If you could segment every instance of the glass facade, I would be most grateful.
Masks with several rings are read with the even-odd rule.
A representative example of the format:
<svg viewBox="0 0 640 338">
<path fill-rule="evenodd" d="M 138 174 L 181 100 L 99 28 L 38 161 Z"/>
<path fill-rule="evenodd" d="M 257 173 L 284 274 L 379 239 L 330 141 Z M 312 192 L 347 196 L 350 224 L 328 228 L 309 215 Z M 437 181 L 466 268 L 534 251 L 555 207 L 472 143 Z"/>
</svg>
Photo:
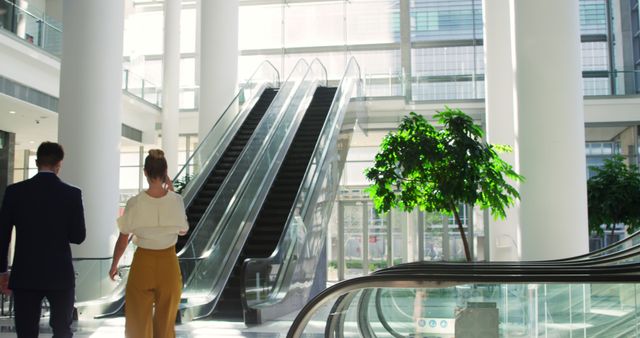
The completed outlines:
<svg viewBox="0 0 640 338">
<path fill-rule="evenodd" d="M 640 0 L 630 0 L 631 31 L 633 42 L 632 40 L 633 58 L 635 76 L 636 92 L 640 93 Z"/>
<path fill-rule="evenodd" d="M 258 1 L 240 3 L 240 79 L 246 78 L 262 60 L 269 59 L 286 76 L 297 59 L 319 57 L 331 70 L 330 79 L 339 80 L 341 67 L 350 56 L 355 56 L 361 65 L 365 80 L 365 95 L 369 97 L 384 96 L 404 96 L 411 101 L 484 99 L 484 70 L 482 0 L 409 0 L 408 6 L 402 7 L 403 2 L 395 0 Z M 618 67 L 611 64 L 610 12 L 606 0 L 580 0 L 580 17 L 582 40 L 584 95 L 608 95 L 617 93 L 612 84 L 612 71 Z M 410 22 L 402 24 L 401 17 L 407 17 Z"/>
</svg>

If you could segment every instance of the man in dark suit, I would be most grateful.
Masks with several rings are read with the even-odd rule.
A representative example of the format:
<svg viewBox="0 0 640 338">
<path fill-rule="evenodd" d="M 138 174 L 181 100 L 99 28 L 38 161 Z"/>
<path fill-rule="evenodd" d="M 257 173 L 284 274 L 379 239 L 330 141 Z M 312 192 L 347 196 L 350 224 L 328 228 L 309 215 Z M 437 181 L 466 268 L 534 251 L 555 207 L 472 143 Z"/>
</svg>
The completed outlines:
<svg viewBox="0 0 640 338">
<path fill-rule="evenodd" d="M 79 244 L 84 241 L 86 233 L 82 200 L 80 189 L 62 182 L 57 175 L 60 169 L 64 155 L 63 149 L 58 143 L 44 142 L 38 147 L 36 163 L 39 172 L 33 178 L 8 186 L 6 190 L 0 211 L 0 283 L 0 290 L 5 293 L 13 292 L 16 331 L 19 338 L 38 337 L 42 300 L 46 297 L 50 306 L 50 323 L 55 338 L 73 337 L 71 329 L 75 288 L 75 278 L 72 262 L 70 243 Z M 10 277 L 7 271 L 9 246 L 13 227 L 16 232 L 14 255 Z"/>
</svg>

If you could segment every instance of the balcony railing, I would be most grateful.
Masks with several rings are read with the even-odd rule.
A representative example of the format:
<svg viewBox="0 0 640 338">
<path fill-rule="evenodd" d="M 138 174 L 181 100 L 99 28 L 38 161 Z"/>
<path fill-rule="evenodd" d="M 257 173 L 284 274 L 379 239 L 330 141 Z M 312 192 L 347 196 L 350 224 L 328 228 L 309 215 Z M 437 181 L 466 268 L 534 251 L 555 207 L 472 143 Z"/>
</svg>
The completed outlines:
<svg viewBox="0 0 640 338">
<path fill-rule="evenodd" d="M 473 99 L 484 99 L 485 95 L 485 74 L 459 74 L 433 75 L 425 73 L 414 74 L 410 77 L 397 73 L 375 74 L 369 73 L 364 75 L 365 87 L 364 97 L 387 97 L 391 96 L 402 97 L 406 95 L 408 101 L 468 100 Z M 582 74 L 584 96 L 617 96 L 640 95 L 640 70 L 584 70 Z M 407 87 L 411 89 L 409 93 Z"/>
</svg>

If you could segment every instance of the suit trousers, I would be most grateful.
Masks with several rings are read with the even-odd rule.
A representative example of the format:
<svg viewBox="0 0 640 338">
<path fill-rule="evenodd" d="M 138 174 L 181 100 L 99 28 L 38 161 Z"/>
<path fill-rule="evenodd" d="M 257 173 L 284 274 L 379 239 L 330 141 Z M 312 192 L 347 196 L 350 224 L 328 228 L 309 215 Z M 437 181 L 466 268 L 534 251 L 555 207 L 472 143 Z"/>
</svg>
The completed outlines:
<svg viewBox="0 0 640 338">
<path fill-rule="evenodd" d="M 156 250 L 137 248 L 132 263 L 126 287 L 125 304 L 125 336 L 131 338 L 175 338 L 175 324 L 177 312 L 181 297 L 182 283 L 181 273 L 174 246 L 166 249 Z"/>
<path fill-rule="evenodd" d="M 13 290 L 14 299 L 15 325 L 18 338 L 38 338 L 42 299 L 47 298 L 50 308 L 50 318 L 49 323 L 53 332 L 53 338 L 69 338 L 73 336 L 71 328 L 73 319 L 74 299 L 75 296 L 74 287 L 66 290 Z"/>
</svg>

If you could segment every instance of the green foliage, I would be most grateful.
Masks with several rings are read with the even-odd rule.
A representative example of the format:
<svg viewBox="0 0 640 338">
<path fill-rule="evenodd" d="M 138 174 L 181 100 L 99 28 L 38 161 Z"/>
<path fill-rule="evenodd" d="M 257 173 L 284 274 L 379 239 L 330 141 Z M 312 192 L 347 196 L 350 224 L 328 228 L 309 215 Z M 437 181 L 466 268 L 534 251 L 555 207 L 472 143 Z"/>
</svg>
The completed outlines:
<svg viewBox="0 0 640 338">
<path fill-rule="evenodd" d="M 366 176 L 372 183 L 368 189 L 378 212 L 383 213 L 397 207 L 409 212 L 417 207 L 424 211 L 444 213 L 455 216 L 463 240 L 468 261 L 470 258 L 466 239 L 457 209 L 460 204 L 478 205 L 483 209 L 489 208 L 494 217 L 505 218 L 505 208 L 513 204 L 519 193 L 504 178 L 510 178 L 515 181 L 520 181 L 524 178 L 516 173 L 511 166 L 500 158 L 498 153 L 511 151 L 510 147 L 503 145 L 492 145 L 482 142 L 483 130 L 467 115 L 458 109 L 451 109 L 446 106 L 444 111 L 436 113 L 435 117 L 444 128 L 438 129 L 429 123 L 424 117 L 413 112 L 402 121 L 397 131 L 387 135 L 383 140 L 373 166 L 365 171 Z"/>
<path fill-rule="evenodd" d="M 174 189 L 176 193 L 181 194 L 184 189 L 187 185 L 193 176 L 194 175 L 190 175 L 186 174 L 186 175 L 179 178 L 174 181 L 173 182 Z"/>
<path fill-rule="evenodd" d="M 601 227 L 604 223 L 606 229 L 614 230 L 615 224 L 621 223 L 626 224 L 628 233 L 634 232 L 640 228 L 640 174 L 636 165 L 627 166 L 624 162 L 624 156 L 618 155 L 604 161 L 604 167 L 592 167 L 596 174 L 587 181 L 588 199 L 589 230 L 602 236 L 603 231 Z"/>
</svg>

